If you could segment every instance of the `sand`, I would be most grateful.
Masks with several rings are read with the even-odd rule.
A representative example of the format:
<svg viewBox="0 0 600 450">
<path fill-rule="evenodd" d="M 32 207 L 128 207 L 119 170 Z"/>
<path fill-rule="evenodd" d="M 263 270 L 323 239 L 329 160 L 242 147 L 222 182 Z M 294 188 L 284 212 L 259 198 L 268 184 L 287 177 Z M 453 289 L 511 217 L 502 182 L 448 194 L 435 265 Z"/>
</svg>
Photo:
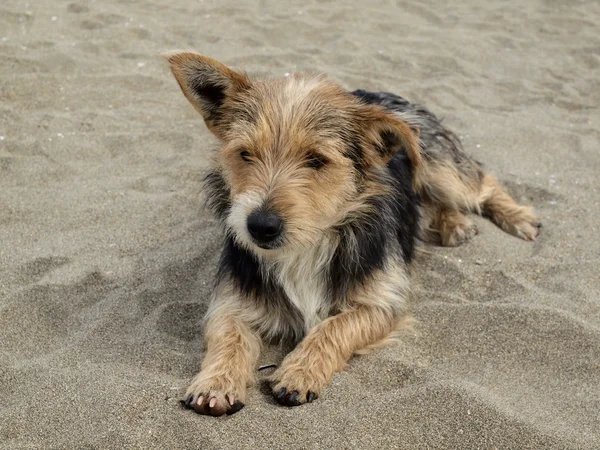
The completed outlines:
<svg viewBox="0 0 600 450">
<path fill-rule="evenodd" d="M 600 3 L 591 1 L 468 1 L 452 7 L 443 2 L 385 1 L 363 2 L 301 1 L 64 1 L 3 0 L 0 7 L 0 446 L 4 448 L 537 448 L 600 448 L 600 110 Z M 290 409 L 276 406 L 260 385 L 251 389 L 246 409 L 233 416 L 219 419 L 199 416 L 180 408 L 179 400 L 202 358 L 201 323 L 216 265 L 220 236 L 216 223 L 202 211 L 199 184 L 215 141 L 182 95 L 159 53 L 189 47 L 260 76 L 280 76 L 293 71 L 323 71 L 347 87 L 394 91 L 430 107 L 463 137 L 465 148 L 497 175 L 518 200 L 536 205 L 545 226 L 537 243 L 523 243 L 477 217 L 480 233 L 473 241 L 457 249 L 426 247 L 412 268 L 414 292 L 411 301 L 419 332 L 382 351 L 353 360 L 314 404 Z M 279 362 L 284 352 L 269 347 L 260 363 Z"/>
</svg>

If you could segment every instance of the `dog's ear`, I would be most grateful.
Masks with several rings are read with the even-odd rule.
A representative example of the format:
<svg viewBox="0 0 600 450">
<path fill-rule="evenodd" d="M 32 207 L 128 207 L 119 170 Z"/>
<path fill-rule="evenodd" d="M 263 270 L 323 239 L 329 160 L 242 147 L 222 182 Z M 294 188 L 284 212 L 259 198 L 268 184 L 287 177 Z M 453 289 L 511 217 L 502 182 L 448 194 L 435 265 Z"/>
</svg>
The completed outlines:
<svg viewBox="0 0 600 450">
<path fill-rule="evenodd" d="M 392 113 L 376 108 L 369 108 L 362 116 L 365 133 L 365 137 L 369 140 L 377 155 L 386 164 L 394 155 L 400 151 L 404 151 L 407 155 L 413 167 L 418 168 L 421 164 L 421 153 L 418 127 L 412 127 L 406 122 Z"/>
<path fill-rule="evenodd" d="M 190 102 L 202 115 L 208 128 L 218 137 L 222 138 L 226 126 L 227 118 L 223 116 L 223 104 L 234 94 L 250 87 L 250 79 L 244 74 L 235 72 L 216 60 L 193 52 L 170 52 L 165 55 L 172 71 L 184 95 Z"/>
</svg>

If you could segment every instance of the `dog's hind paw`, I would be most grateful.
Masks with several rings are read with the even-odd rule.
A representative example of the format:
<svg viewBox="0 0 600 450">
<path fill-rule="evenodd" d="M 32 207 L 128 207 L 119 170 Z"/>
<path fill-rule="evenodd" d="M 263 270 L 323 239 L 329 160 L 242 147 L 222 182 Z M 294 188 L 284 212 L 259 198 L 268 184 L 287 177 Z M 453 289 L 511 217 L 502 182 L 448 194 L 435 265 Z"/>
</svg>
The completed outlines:
<svg viewBox="0 0 600 450">
<path fill-rule="evenodd" d="M 466 242 L 479 233 L 478 229 L 462 212 L 451 210 L 444 210 L 440 212 L 437 224 L 436 224 L 439 231 L 440 242 L 442 246 L 449 247 L 456 247 Z"/>
<path fill-rule="evenodd" d="M 531 241 L 535 241 L 539 235 L 542 224 L 537 219 L 533 218 L 530 220 L 526 220 L 518 222 L 511 224 L 511 234 L 512 234 L 524 240 Z"/>
<path fill-rule="evenodd" d="M 466 242 L 470 240 L 479 233 L 478 227 L 475 225 L 470 223 L 464 224 L 461 223 L 456 225 L 453 229 L 449 230 L 445 230 L 441 235 L 441 245 L 448 247 L 454 247 L 459 246 Z"/>
</svg>

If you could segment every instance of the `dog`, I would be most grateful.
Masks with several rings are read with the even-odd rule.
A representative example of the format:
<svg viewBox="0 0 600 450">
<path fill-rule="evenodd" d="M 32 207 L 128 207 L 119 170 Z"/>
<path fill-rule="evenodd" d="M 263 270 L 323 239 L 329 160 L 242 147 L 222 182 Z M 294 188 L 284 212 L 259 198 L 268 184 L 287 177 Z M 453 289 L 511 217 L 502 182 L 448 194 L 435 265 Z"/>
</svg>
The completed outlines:
<svg viewBox="0 0 600 450">
<path fill-rule="evenodd" d="M 323 76 L 292 75 L 272 80 L 256 80 L 213 59 L 193 52 L 171 52 L 165 56 L 183 93 L 221 144 L 215 155 L 215 163 L 205 180 L 207 205 L 223 225 L 225 237 L 213 295 L 206 315 L 204 329 L 206 352 L 199 373 L 192 379 L 183 404 L 201 414 L 216 416 L 238 412 L 246 403 L 247 388 L 255 379 L 262 342 L 285 339 L 298 343 L 269 378 L 272 393 L 280 405 L 295 406 L 316 400 L 336 371 L 341 371 L 352 356 L 387 343 L 407 318 L 408 270 L 418 239 L 453 247 L 466 241 L 478 232 L 466 213 L 483 214 L 509 234 L 532 242 L 538 235 L 540 225 L 531 207 L 519 205 L 479 163 L 464 153 L 459 139 L 428 110 L 391 93 L 359 91 L 350 92 Z"/>
</svg>

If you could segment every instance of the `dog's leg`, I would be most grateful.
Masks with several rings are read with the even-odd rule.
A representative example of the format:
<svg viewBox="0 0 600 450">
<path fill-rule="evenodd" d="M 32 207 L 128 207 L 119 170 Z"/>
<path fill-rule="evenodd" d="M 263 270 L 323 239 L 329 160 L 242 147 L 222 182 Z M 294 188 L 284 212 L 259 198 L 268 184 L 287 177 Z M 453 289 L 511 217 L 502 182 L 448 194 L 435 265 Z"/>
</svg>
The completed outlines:
<svg viewBox="0 0 600 450">
<path fill-rule="evenodd" d="M 284 360 L 281 366 L 272 376 L 273 392 L 278 402 L 290 406 L 295 406 L 311 401 L 319 396 L 322 390 L 330 381 L 335 372 L 343 370 L 349 358 L 355 353 L 387 337 L 394 329 L 396 323 L 392 313 L 377 306 L 360 305 L 353 309 L 341 313 L 326 320 L 312 330 L 308 335 Z"/>
<path fill-rule="evenodd" d="M 353 354 L 387 343 L 388 338 L 398 329 L 406 316 L 401 315 L 404 298 L 402 293 L 406 286 L 406 280 L 402 267 L 395 266 L 386 273 L 381 273 L 352 294 L 353 300 L 351 307 L 336 315 L 327 319 L 312 329 L 293 351 L 285 357 L 280 367 L 270 378 L 273 394 L 279 403 L 289 406 L 295 406 L 312 401 L 319 396 L 322 390 L 331 380 L 335 372 L 343 370 L 347 362 Z"/>
<path fill-rule="evenodd" d="M 487 216 L 498 226 L 505 231 L 524 240 L 535 240 L 539 233 L 539 229 L 541 225 L 538 218 L 535 216 L 531 207 L 519 205 L 512 197 L 506 193 L 498 181 L 492 175 L 487 174 L 483 177 L 481 194 L 479 199 L 482 209 L 483 214 Z"/>
<path fill-rule="evenodd" d="M 245 319 L 243 310 L 240 306 L 240 302 L 231 299 L 220 302 L 216 300 L 219 306 L 210 311 L 206 324 L 205 331 L 206 352 L 200 371 L 192 381 L 186 393 L 185 405 L 201 414 L 217 416 L 235 413 L 243 407 L 246 400 L 247 386 L 253 383 L 261 345 L 261 340 L 254 330 L 250 327 Z"/>
<path fill-rule="evenodd" d="M 447 246 L 458 246 L 477 234 L 477 229 L 472 222 L 465 214 L 469 212 L 479 212 L 480 208 L 479 197 L 481 190 L 481 182 L 474 162 L 470 170 L 460 170 L 453 162 L 445 161 L 437 161 L 425 165 L 421 174 L 422 179 L 421 194 L 424 200 L 421 210 L 422 236 L 426 241 Z"/>
<path fill-rule="evenodd" d="M 521 206 L 507 194 L 495 178 L 479 169 L 479 177 L 475 170 L 461 172 L 451 164 L 447 162 L 424 167 L 422 175 L 423 181 L 422 194 L 425 199 L 423 209 L 424 231 L 436 231 L 443 246 L 456 246 L 476 233 L 474 227 L 464 214 L 469 211 L 487 216 L 504 231 L 526 240 L 535 240 L 539 232 L 539 221 L 535 216 L 531 207 Z"/>
</svg>

